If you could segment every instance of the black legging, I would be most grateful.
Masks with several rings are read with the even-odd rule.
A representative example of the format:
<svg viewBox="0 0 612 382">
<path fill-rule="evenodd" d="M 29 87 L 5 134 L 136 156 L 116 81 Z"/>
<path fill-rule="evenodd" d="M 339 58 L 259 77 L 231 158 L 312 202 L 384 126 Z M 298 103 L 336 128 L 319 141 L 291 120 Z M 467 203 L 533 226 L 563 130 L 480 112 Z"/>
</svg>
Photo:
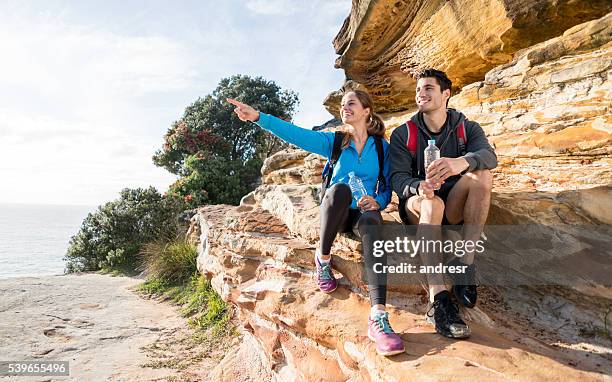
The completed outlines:
<svg viewBox="0 0 612 382">
<path fill-rule="evenodd" d="M 356 225 L 359 236 L 362 236 L 366 226 L 371 225 L 381 225 L 383 221 L 380 211 L 370 211 L 362 212 L 358 210 L 349 208 L 352 202 L 352 193 L 350 188 L 347 184 L 339 183 L 328 188 L 322 201 L 320 215 L 320 226 L 321 230 L 320 239 L 320 250 L 323 255 L 329 255 L 334 240 L 338 232 L 351 232 Z M 368 287 L 372 306 L 378 304 L 386 305 L 386 285 L 369 285 Z M 372 253 L 368 253 L 363 255 L 372 257 Z"/>
</svg>

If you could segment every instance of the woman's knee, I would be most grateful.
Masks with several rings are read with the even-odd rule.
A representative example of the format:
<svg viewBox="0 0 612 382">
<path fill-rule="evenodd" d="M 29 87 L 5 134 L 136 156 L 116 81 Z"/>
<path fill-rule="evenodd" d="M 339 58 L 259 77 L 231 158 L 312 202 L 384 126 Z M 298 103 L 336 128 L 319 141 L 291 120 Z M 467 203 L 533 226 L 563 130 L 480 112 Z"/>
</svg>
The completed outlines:
<svg viewBox="0 0 612 382">
<path fill-rule="evenodd" d="M 379 211 L 368 211 L 363 213 L 359 219 L 358 224 L 359 226 L 372 225 L 382 225 L 383 221 L 382 217 Z"/>
<path fill-rule="evenodd" d="M 346 204 L 350 205 L 352 196 L 351 188 L 346 184 L 342 183 L 338 183 L 333 185 L 326 190 L 324 197 L 322 201 L 322 205 L 329 205 Z"/>
</svg>

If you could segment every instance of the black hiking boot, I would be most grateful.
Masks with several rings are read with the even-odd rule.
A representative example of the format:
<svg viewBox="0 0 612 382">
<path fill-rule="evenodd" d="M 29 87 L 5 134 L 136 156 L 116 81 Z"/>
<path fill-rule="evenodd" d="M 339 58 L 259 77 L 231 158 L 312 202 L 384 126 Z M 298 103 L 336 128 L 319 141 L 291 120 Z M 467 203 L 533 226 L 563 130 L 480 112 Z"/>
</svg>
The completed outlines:
<svg viewBox="0 0 612 382">
<path fill-rule="evenodd" d="M 468 326 L 459 316 L 459 310 L 457 304 L 451 301 L 451 294 L 447 291 L 442 291 L 435 295 L 433 304 L 427 313 L 427 317 L 433 317 L 435 325 L 436 332 L 446 337 L 459 339 L 470 337 L 471 332 Z M 430 314 L 432 309 L 434 310 L 433 315 Z"/>
<path fill-rule="evenodd" d="M 465 273 L 450 274 L 453 281 L 452 291 L 459 304 L 467 308 L 472 308 L 476 305 L 477 297 L 476 270 L 475 264 L 468 265 L 461 262 L 456 258 L 448 263 L 448 265 L 455 266 L 467 266 Z"/>
</svg>

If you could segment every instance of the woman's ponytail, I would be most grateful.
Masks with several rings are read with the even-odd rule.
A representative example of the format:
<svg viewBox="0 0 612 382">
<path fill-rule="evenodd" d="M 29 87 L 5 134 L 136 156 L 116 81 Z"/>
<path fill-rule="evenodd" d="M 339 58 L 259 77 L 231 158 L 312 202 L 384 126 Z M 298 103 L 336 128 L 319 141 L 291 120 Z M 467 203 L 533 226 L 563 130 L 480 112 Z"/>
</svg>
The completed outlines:
<svg viewBox="0 0 612 382">
<path fill-rule="evenodd" d="M 386 131 L 384 123 L 381 117 L 377 114 L 373 112 L 372 113 L 370 117 L 367 130 L 369 135 L 379 136 L 384 137 L 385 135 L 385 131 Z"/>
</svg>

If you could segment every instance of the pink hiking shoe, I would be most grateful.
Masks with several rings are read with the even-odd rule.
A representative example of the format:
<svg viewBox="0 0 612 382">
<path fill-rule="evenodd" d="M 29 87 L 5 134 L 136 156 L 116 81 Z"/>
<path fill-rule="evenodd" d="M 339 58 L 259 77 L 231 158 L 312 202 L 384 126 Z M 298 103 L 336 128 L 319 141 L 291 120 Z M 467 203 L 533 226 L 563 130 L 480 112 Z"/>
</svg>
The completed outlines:
<svg viewBox="0 0 612 382">
<path fill-rule="evenodd" d="M 316 268 L 317 274 L 317 284 L 320 290 L 325 293 L 330 293 L 337 289 L 338 283 L 333 274 L 331 267 L 331 261 L 329 262 L 321 263 L 318 256 L 315 255 Z"/>
<path fill-rule="evenodd" d="M 405 352 L 404 344 L 401 338 L 394 332 L 389 323 L 388 318 L 388 312 L 377 314 L 374 318 L 370 317 L 369 320 L 368 337 L 375 342 L 377 353 L 381 355 L 388 356 L 394 355 Z"/>
</svg>

